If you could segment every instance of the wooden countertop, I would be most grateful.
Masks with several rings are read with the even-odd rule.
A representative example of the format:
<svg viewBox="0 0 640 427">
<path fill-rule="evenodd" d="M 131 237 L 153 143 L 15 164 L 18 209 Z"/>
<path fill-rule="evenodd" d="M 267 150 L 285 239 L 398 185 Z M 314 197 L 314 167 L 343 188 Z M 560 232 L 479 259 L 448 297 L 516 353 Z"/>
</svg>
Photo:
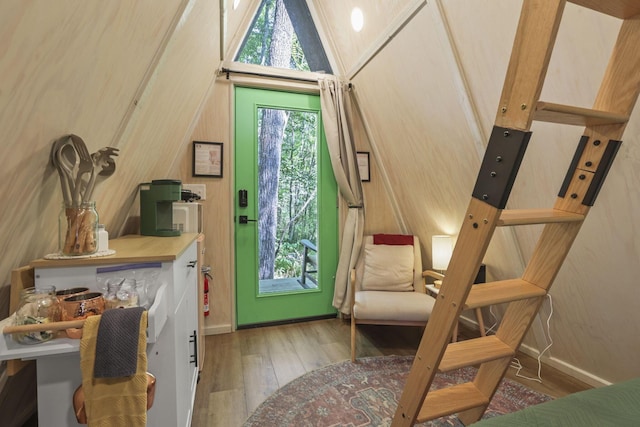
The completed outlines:
<svg viewBox="0 0 640 427">
<path fill-rule="evenodd" d="M 116 250 L 115 254 L 102 257 L 92 257 L 73 259 L 36 259 L 29 264 L 34 268 L 48 268 L 93 265 L 102 265 L 139 262 L 168 262 L 176 260 L 189 245 L 199 237 L 199 233 L 184 233 L 180 236 L 172 237 L 164 237 L 133 235 L 127 235 L 109 241 L 109 249 Z"/>
</svg>

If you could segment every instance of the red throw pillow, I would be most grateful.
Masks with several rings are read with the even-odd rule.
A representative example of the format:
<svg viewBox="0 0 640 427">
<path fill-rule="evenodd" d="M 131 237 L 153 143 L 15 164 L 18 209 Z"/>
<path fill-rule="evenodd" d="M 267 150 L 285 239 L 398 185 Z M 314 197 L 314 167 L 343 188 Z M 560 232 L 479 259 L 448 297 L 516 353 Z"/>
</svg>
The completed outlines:
<svg viewBox="0 0 640 427">
<path fill-rule="evenodd" d="M 413 245 L 414 239 L 413 235 L 389 234 L 373 234 L 373 243 L 376 245 L 380 244 L 387 245 Z"/>
</svg>

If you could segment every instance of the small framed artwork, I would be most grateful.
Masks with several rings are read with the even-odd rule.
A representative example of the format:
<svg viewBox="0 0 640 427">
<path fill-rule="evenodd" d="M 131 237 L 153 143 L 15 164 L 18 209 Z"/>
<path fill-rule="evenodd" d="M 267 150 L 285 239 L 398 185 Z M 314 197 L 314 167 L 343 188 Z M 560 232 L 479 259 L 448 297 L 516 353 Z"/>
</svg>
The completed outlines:
<svg viewBox="0 0 640 427">
<path fill-rule="evenodd" d="M 369 152 L 357 152 L 357 162 L 359 170 L 361 181 L 366 182 L 370 182 L 370 161 Z"/>
<path fill-rule="evenodd" d="M 213 142 L 193 141 L 193 176 L 208 177 L 223 177 L 223 143 Z"/>
</svg>

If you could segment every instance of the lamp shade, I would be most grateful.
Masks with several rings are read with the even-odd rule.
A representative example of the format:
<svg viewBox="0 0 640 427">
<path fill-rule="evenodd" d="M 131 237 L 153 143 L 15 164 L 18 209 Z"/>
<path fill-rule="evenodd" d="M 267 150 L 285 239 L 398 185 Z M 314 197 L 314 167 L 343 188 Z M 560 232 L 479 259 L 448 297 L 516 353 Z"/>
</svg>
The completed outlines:
<svg viewBox="0 0 640 427">
<path fill-rule="evenodd" d="M 432 268 L 435 270 L 446 270 L 452 255 L 453 246 L 452 245 L 452 237 L 448 235 L 434 235 L 432 238 Z"/>
</svg>

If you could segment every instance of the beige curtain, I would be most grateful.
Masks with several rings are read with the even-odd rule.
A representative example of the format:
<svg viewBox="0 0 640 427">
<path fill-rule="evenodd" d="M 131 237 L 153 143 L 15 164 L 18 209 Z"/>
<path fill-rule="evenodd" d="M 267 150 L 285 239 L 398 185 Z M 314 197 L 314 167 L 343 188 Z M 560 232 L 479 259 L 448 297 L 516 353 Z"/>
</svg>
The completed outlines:
<svg viewBox="0 0 640 427">
<path fill-rule="evenodd" d="M 322 118 L 334 173 L 341 194 L 349 207 L 342 235 L 339 260 L 336 275 L 333 306 L 341 312 L 347 314 L 350 310 L 349 289 L 350 283 L 350 271 L 354 267 L 360 252 L 363 237 L 364 213 L 361 181 L 358 168 L 355 146 L 351 136 L 352 132 L 350 125 L 349 110 L 350 105 L 348 88 L 335 77 L 319 78 Z"/>
</svg>

